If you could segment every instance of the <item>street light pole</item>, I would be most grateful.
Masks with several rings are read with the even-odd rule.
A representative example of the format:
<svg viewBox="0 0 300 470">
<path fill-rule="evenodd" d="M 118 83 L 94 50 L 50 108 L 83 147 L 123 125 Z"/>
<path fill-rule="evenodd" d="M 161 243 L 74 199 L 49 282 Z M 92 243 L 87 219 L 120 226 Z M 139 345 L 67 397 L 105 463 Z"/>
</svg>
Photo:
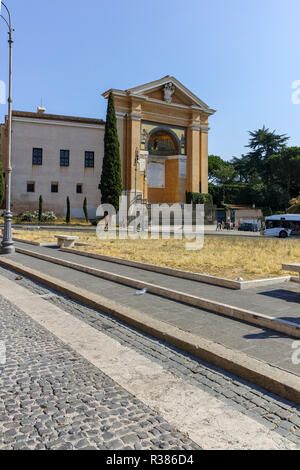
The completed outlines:
<svg viewBox="0 0 300 470">
<path fill-rule="evenodd" d="M 137 196 L 137 175 L 139 159 L 139 152 L 138 148 L 136 148 L 135 157 L 134 165 L 135 169 L 135 202 L 136 204 Z"/>
<path fill-rule="evenodd" d="M 5 172 L 5 184 L 6 192 L 5 190 L 6 207 L 4 215 L 4 230 L 3 239 L 1 245 L 1 254 L 11 254 L 15 252 L 14 243 L 12 239 L 12 229 L 11 227 L 12 223 L 11 200 L 11 180 L 12 166 L 11 161 L 12 139 L 12 47 L 13 41 L 12 37 L 13 29 L 11 23 L 11 17 L 10 12 L 5 4 L 2 1 L 2 6 L 6 9 L 8 16 L 8 22 L 5 17 L 1 15 L 1 17 L 7 25 L 9 30 L 9 37 L 8 41 L 9 45 L 9 85 L 8 108 L 8 120 L 7 124 L 8 138 L 8 151 Z"/>
</svg>

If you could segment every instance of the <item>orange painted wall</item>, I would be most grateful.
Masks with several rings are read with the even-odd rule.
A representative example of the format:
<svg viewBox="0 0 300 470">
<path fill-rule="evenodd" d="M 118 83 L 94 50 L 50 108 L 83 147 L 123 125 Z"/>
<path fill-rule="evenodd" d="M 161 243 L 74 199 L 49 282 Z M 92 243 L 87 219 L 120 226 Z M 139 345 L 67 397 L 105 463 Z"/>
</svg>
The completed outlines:
<svg viewBox="0 0 300 470">
<path fill-rule="evenodd" d="M 170 160 L 166 160 L 165 165 L 165 188 L 148 188 L 148 202 L 153 203 L 170 203 L 179 202 L 179 182 L 178 173 L 179 175 L 178 159 L 172 159 Z"/>
</svg>

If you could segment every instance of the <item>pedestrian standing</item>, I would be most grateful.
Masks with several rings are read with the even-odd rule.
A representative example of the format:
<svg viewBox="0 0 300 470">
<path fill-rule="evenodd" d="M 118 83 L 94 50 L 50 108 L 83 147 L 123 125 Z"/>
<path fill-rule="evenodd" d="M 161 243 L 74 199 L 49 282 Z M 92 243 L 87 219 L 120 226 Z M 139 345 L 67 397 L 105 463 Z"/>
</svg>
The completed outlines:
<svg viewBox="0 0 300 470">
<path fill-rule="evenodd" d="M 110 220 L 108 212 L 105 212 L 105 220 L 104 218 L 105 222 L 105 229 L 103 229 L 107 232 L 109 228 L 109 222 Z"/>
</svg>

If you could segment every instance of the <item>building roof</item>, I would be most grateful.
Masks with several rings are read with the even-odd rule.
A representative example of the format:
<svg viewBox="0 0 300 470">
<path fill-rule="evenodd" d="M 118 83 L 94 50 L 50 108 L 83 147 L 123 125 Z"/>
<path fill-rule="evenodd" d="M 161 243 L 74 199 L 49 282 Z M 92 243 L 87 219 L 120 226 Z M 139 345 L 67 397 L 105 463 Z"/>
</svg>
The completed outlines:
<svg viewBox="0 0 300 470">
<path fill-rule="evenodd" d="M 51 114 L 35 112 L 15 111 L 13 111 L 13 117 L 29 118 L 49 120 L 62 121 L 82 123 L 102 125 L 106 124 L 104 123 L 106 122 L 101 119 L 89 118 L 82 117 L 70 116 Z"/>
<path fill-rule="evenodd" d="M 242 205 L 238 205 L 229 203 L 226 203 L 227 206 L 233 209 L 238 210 L 256 210 L 260 208 L 247 206 Z"/>
</svg>

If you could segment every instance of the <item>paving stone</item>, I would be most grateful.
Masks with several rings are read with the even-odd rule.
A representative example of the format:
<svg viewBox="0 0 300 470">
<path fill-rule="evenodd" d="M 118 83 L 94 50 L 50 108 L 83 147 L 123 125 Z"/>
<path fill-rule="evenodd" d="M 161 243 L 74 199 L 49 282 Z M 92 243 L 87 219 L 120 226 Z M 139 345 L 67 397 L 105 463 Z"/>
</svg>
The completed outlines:
<svg viewBox="0 0 300 470">
<path fill-rule="evenodd" d="M 11 429 L 9 430 L 4 432 L 4 434 L 3 434 L 5 438 L 12 436 L 14 436 L 18 433 L 17 432 L 15 429 Z"/>
<path fill-rule="evenodd" d="M 117 439 L 114 439 L 107 444 L 109 449 L 112 450 L 121 450 L 124 446 L 124 445 L 121 440 Z"/>
<path fill-rule="evenodd" d="M 138 442 L 139 440 L 138 436 L 134 434 L 129 434 L 127 435 L 126 435 L 122 437 L 121 436 L 122 441 L 126 444 L 133 444 Z"/>
<path fill-rule="evenodd" d="M 279 409 L 274 412 L 277 416 L 279 416 L 282 420 L 286 420 L 289 419 L 292 415 L 293 414 L 289 411 L 281 409 Z"/>
<path fill-rule="evenodd" d="M 109 432 L 104 432 L 106 433 L 102 434 L 102 439 L 103 437 L 104 441 L 109 441 L 113 439 L 114 438 L 114 434 L 113 434 Z"/>
<path fill-rule="evenodd" d="M 295 415 L 288 418 L 289 422 L 290 421 L 296 426 L 300 429 L 300 416 Z"/>
<path fill-rule="evenodd" d="M 284 429 L 287 429 L 288 431 L 292 431 L 294 428 L 295 427 L 291 422 L 287 421 L 281 421 L 280 423 L 280 427 Z"/>
<path fill-rule="evenodd" d="M 280 425 L 277 429 L 276 427 L 276 432 L 282 436 L 284 437 L 288 437 L 289 433 L 289 430 L 288 430 L 281 426 Z"/>
<path fill-rule="evenodd" d="M 50 449 L 57 450 L 99 450 L 118 449 L 151 448 L 150 432 L 159 421 L 166 425 L 166 421 L 118 385 L 99 370 L 73 351 L 11 304 L 0 296 L 0 334 L 5 331 L 9 367 L 1 367 L 0 386 L 0 435 L 4 436 L 0 444 L 0 450 L 10 449 L 21 450 L 31 449 L 38 450 Z M 34 381 L 37 392 L 36 397 L 32 397 L 32 388 L 23 385 Z M 103 425 L 103 413 L 115 426 Z M 126 412 L 131 409 L 132 416 L 124 418 L 124 407 Z M 122 441 L 117 434 L 121 427 L 123 432 Z M 178 437 L 178 447 L 183 449 L 183 445 Z M 176 430 L 170 425 L 170 433 Z M 137 437 L 138 432 L 143 433 L 141 438 Z M 189 449 L 194 444 L 190 440 Z M 78 411 L 78 407 L 82 407 L 82 411 Z M 140 424 L 146 422 L 146 427 Z"/>
<path fill-rule="evenodd" d="M 266 413 L 265 418 L 268 420 L 274 423 L 278 423 L 281 422 L 280 418 L 278 418 L 280 417 L 273 414 L 267 414 Z"/>
</svg>

